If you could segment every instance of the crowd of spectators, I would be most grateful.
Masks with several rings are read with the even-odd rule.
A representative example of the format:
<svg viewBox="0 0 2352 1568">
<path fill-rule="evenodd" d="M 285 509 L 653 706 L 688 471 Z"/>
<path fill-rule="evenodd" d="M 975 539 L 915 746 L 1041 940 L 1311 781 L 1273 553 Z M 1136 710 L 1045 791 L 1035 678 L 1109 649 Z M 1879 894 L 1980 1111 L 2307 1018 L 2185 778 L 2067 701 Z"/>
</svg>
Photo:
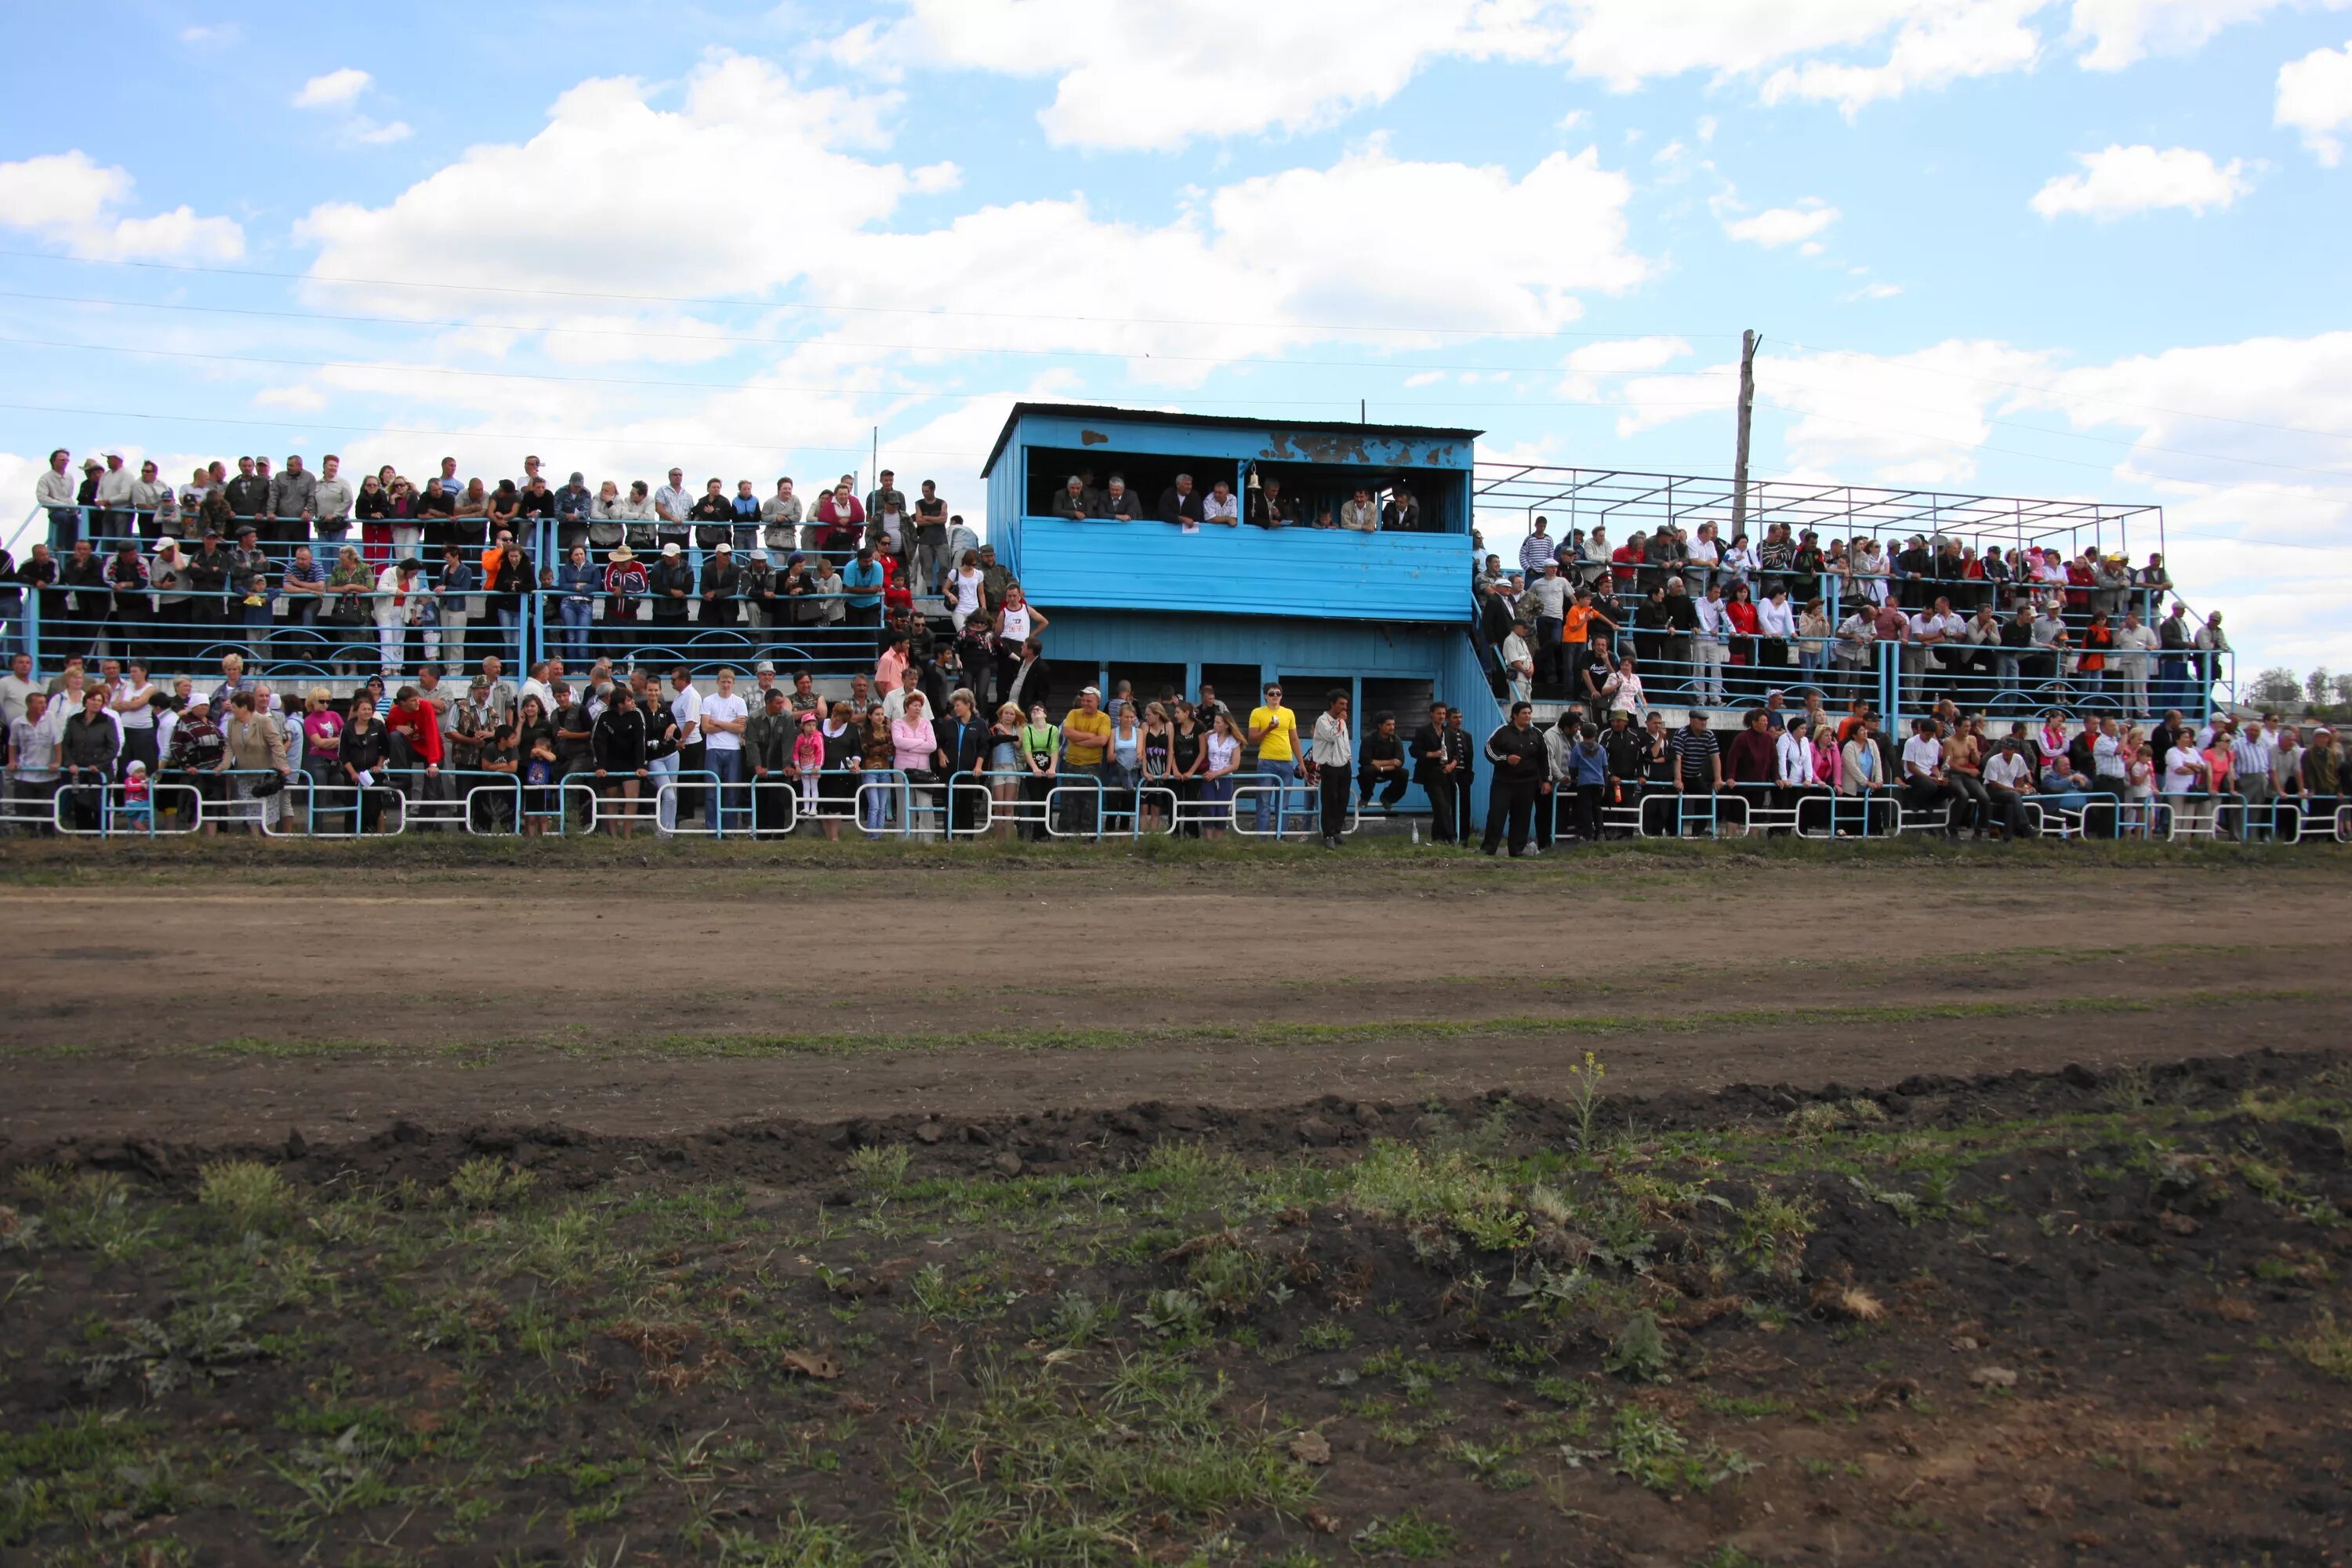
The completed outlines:
<svg viewBox="0 0 2352 1568">
<path fill-rule="evenodd" d="M 312 471 L 298 453 L 274 471 L 266 457 L 212 462 L 175 488 L 146 462 L 134 471 L 115 453 L 84 461 L 78 480 L 70 453 L 58 448 L 35 487 L 50 527 L 20 563 L 0 550 L 0 647 L 21 645 L 25 598 L 36 600 L 45 656 L 142 658 L 153 664 L 229 649 L 346 676 L 371 668 L 395 674 L 410 657 L 460 667 L 492 650 L 517 658 L 525 598 L 539 595 L 550 646 L 584 665 L 593 651 L 678 650 L 689 636 L 728 632 L 746 658 L 772 642 L 831 639 L 851 649 L 919 594 L 947 597 L 965 619 L 1000 609 L 1010 576 L 928 479 L 909 498 L 887 468 L 861 499 L 847 475 L 804 504 L 788 476 L 761 496 L 750 479 L 690 485 L 677 468 L 661 486 L 605 480 L 593 491 L 576 470 L 560 485 L 530 456 L 517 479 L 460 478 L 456 458 L 441 458 L 438 474 L 415 482 L 388 463 L 352 485 L 331 453 Z"/>
<path fill-rule="evenodd" d="M 1473 578 L 1481 630 L 1517 698 L 1579 699 L 1602 713 L 1622 706 L 1639 715 L 1650 699 L 1714 706 L 1757 700 L 1772 685 L 1814 686 L 1834 700 L 1876 689 L 1881 647 L 1895 647 L 1905 707 L 1922 707 L 1942 693 L 2017 711 L 2062 696 L 2142 718 L 2173 706 L 2199 711 L 2231 648 L 2219 613 L 2196 619 L 2177 598 L 2161 553 L 2137 566 L 2095 549 L 2013 548 L 1917 534 L 1890 549 L 1867 536 L 1821 542 L 1815 532 L 1771 523 L 1759 544 L 1741 533 L 1724 544 L 1712 522 L 1689 531 L 1666 523 L 1612 545 L 1604 525 L 1557 539 L 1538 516 L 1512 570 L 1496 554 L 1480 557 Z"/>
</svg>

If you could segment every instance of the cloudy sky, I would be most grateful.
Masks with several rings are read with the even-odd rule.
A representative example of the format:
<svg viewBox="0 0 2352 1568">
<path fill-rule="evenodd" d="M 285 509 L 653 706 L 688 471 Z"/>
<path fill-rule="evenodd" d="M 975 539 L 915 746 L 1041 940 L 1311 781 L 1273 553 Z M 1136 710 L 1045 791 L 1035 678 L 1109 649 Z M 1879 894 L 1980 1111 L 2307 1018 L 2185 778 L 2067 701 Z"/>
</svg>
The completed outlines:
<svg viewBox="0 0 2352 1568">
<path fill-rule="evenodd" d="M 2196 607 L 2228 610 L 2243 659 L 2352 668 L 2352 314 L 2345 301 L 2352 224 L 2352 0 L 912 0 L 874 7 L 671 4 L 226 7 L 100 3 L 13 9 L 0 27 L 15 73 L 0 160 L 0 337 L 15 372 L 0 402 L 0 512 L 12 525 L 51 446 L 155 456 L 173 479 L 212 455 L 337 451 L 368 468 L 513 474 L 525 449 L 599 478 L 829 476 L 882 459 L 978 513 L 977 469 L 1013 396 L 1039 395 L 1261 414 L 1475 426 L 1489 453 L 1590 467 L 1727 472 L 1738 331 L 1761 330 L 1758 474 L 2164 504 L 2172 558 Z"/>
</svg>

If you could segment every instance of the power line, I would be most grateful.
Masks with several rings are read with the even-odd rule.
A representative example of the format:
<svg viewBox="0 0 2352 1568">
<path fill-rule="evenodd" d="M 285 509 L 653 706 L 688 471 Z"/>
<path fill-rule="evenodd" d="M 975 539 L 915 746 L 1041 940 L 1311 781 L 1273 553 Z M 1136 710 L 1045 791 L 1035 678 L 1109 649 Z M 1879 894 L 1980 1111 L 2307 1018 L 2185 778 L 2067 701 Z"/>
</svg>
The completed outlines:
<svg viewBox="0 0 2352 1568">
<path fill-rule="evenodd" d="M 60 349 L 79 353 L 103 353 L 277 367 L 366 371 L 389 374 L 416 374 L 581 384 L 677 388 L 731 395 L 803 393 L 848 397 L 950 398 L 982 401 L 1012 398 L 1013 395 L 999 390 L 982 392 L 796 385 L 788 384 L 749 385 L 740 383 L 501 371 L 368 361 L 303 360 L 68 341 L 0 336 L 0 343 Z M 1622 408 L 1626 405 L 1606 400 L 1542 400 L 1445 401 L 1384 399 L 1386 405 L 1423 408 L 1482 408 L 1542 406 Z M 1347 401 L 1340 398 L 1276 399 L 1218 397 L 1205 400 L 1221 405 L 1339 408 Z M 1652 407 L 1714 407 L 1712 401 L 1680 404 L 1652 403 Z"/>
<path fill-rule="evenodd" d="M 1202 326 L 1328 332 L 1519 338 L 1537 341 L 1576 338 L 1604 339 L 1626 336 L 1723 337 L 1728 334 L 1697 332 L 1652 333 L 1517 329 L 1455 328 L 1359 323 L 1312 323 L 1188 318 L 1098 317 L 1065 313 L 990 312 L 925 308 L 747 300 L 722 296 L 667 295 L 405 279 L 374 279 L 62 255 L 0 248 L 0 257 L 83 265 L 102 265 L 141 269 L 352 286 L 428 289 L 459 292 L 769 310 L 789 310 L 1040 321 L 1078 321 L 1091 324 Z"/>
<path fill-rule="evenodd" d="M 528 434 L 473 430 L 460 431 L 381 426 L 329 425 L 307 421 L 273 421 L 121 410 L 77 408 L 0 401 L 0 409 L 86 418 L 138 420 L 352 434 L 432 437 L 470 440 L 489 439 L 543 444 L 569 441 L 674 449 L 775 452 L 786 453 L 803 451 L 866 453 L 867 446 L 830 446 L 804 443 L 783 445 L 698 441 L 576 431 Z M 983 459 L 986 452 L 894 448 L 908 455 L 960 459 Z"/>
</svg>

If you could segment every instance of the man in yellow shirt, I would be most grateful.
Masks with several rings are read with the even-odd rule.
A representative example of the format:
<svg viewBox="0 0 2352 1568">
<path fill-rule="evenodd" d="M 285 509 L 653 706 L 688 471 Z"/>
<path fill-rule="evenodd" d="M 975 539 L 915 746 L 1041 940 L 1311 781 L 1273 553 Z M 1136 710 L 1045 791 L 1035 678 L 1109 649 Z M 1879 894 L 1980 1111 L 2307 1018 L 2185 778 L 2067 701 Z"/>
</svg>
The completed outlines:
<svg viewBox="0 0 2352 1568">
<path fill-rule="evenodd" d="M 1251 710 L 1246 731 L 1247 742 L 1258 750 L 1257 773 L 1267 776 L 1251 783 L 1264 784 L 1257 795 L 1255 829 L 1265 834 L 1279 803 L 1287 814 L 1289 786 L 1298 776 L 1298 733 L 1296 714 L 1282 704 L 1283 690 L 1279 683 L 1270 683 L 1264 689 L 1265 704 Z"/>
<path fill-rule="evenodd" d="M 1102 710 L 1099 689 L 1090 685 L 1081 690 L 1078 707 L 1068 713 L 1063 722 L 1064 773 L 1098 780 L 1103 776 L 1103 764 L 1115 731 L 1111 718 Z M 1099 795 L 1081 786 L 1071 791 L 1076 804 L 1066 813 L 1076 833 L 1093 833 Z"/>
</svg>

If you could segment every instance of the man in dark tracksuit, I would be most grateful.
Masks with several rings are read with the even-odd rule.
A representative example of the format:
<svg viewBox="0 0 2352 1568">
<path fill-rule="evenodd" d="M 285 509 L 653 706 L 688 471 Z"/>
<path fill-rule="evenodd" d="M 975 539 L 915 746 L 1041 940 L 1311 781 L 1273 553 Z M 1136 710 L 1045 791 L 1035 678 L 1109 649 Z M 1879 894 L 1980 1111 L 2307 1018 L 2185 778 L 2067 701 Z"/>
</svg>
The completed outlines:
<svg viewBox="0 0 2352 1568">
<path fill-rule="evenodd" d="M 1489 735 L 1483 749 L 1494 767 L 1483 847 L 1488 856 L 1495 855 L 1507 830 L 1510 855 L 1517 858 L 1529 851 L 1529 824 L 1539 799 L 1549 791 L 1549 755 L 1541 735 L 1533 729 L 1531 703 L 1514 703 L 1508 721 Z"/>
</svg>

